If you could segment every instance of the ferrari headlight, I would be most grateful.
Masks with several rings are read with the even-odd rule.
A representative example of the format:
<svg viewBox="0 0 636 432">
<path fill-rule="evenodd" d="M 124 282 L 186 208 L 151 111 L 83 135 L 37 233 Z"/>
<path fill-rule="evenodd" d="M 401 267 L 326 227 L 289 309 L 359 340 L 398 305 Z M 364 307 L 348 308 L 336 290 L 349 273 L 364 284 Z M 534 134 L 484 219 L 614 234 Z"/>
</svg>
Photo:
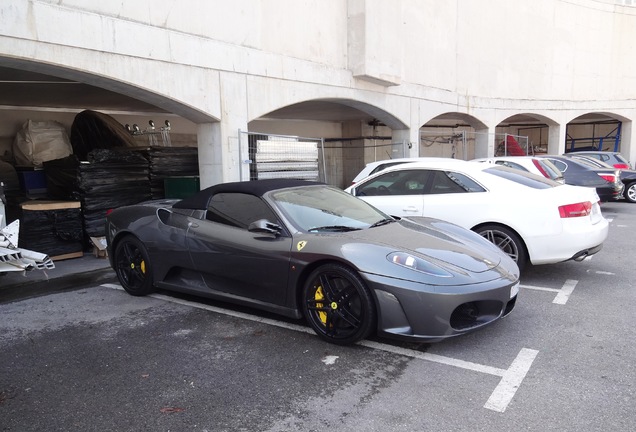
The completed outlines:
<svg viewBox="0 0 636 432">
<path fill-rule="evenodd" d="M 440 277 L 452 277 L 452 274 L 451 274 L 442 268 L 423 259 L 404 252 L 394 252 L 386 256 L 388 260 L 393 263 L 425 274 Z"/>
</svg>

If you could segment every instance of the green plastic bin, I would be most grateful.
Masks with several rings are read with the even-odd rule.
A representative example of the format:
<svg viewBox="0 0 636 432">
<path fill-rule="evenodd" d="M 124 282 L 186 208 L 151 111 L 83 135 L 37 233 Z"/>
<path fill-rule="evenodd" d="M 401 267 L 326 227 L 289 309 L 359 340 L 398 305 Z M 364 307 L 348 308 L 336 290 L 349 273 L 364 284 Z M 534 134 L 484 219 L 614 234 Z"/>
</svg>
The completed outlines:
<svg viewBox="0 0 636 432">
<path fill-rule="evenodd" d="M 200 181 L 198 176 L 182 176 L 178 177 L 169 177 L 164 179 L 164 188 L 165 198 L 169 198 L 180 199 L 187 198 L 199 192 L 200 190 Z"/>
</svg>

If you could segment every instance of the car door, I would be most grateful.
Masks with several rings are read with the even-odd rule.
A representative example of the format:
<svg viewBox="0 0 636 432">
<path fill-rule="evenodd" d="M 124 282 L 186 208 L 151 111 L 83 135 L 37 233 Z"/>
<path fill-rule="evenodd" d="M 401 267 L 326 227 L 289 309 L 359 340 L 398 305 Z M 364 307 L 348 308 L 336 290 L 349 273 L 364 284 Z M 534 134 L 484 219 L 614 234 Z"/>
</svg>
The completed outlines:
<svg viewBox="0 0 636 432">
<path fill-rule="evenodd" d="M 431 171 L 428 182 L 423 194 L 423 215 L 448 221 L 469 229 L 482 220 L 488 220 L 487 215 L 492 209 L 492 202 L 488 199 L 487 190 L 468 175 L 451 170 L 443 170 Z"/>
<path fill-rule="evenodd" d="M 213 196 L 210 201 L 205 218 L 192 225 L 188 232 L 188 248 L 195 267 L 202 276 L 208 288 L 215 292 L 283 306 L 286 300 L 289 265 L 292 240 L 290 235 L 284 229 L 278 236 L 247 231 L 249 224 L 260 219 L 267 219 L 273 223 L 280 224 L 275 214 L 264 201 L 253 195 L 238 193 L 221 193 Z"/>
<path fill-rule="evenodd" d="M 422 195 L 429 175 L 429 170 L 425 169 L 403 169 L 405 170 L 390 171 L 363 182 L 357 187 L 353 189 L 353 194 L 388 214 L 394 216 L 408 217 L 409 216 L 423 216 L 423 199 Z"/>
</svg>

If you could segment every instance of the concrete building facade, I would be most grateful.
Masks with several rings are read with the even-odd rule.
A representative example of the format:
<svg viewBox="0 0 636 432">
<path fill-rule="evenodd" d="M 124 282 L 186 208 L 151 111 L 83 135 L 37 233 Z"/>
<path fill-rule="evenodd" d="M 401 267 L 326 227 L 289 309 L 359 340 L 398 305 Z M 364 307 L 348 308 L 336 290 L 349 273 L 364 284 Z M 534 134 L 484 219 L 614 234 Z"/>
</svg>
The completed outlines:
<svg viewBox="0 0 636 432">
<path fill-rule="evenodd" d="M 473 137 L 462 158 L 484 157 L 494 154 L 501 133 L 525 131 L 534 145 L 554 154 L 562 154 L 573 137 L 567 128 L 574 126 L 580 135 L 612 136 L 623 155 L 636 162 L 636 140 L 631 131 L 636 112 L 636 9 L 629 0 L 448 0 L 212 0 L 139 0 L 127 2 L 111 0 L 5 0 L 0 3 L 0 67 L 60 78 L 67 89 L 56 96 L 57 106 L 51 102 L 25 103 L 0 96 L 0 145 L 9 141 L 26 118 L 51 118 L 69 125 L 76 113 L 86 108 L 104 111 L 121 120 L 167 116 L 175 132 L 193 136 L 198 147 L 202 188 L 219 182 L 245 179 L 246 154 L 240 131 L 316 137 L 335 141 L 360 139 L 366 145 L 377 137 L 406 143 L 409 156 L 444 155 L 445 150 L 421 145 L 424 131 L 469 131 Z M 340 176 L 332 182 L 343 186 L 369 158 L 365 151 L 347 151 L 344 144 L 338 159 Z M 114 105 L 105 105 L 105 97 L 78 101 L 76 83 L 124 97 Z M 128 105 L 131 100 L 151 108 L 139 110 Z"/>
</svg>

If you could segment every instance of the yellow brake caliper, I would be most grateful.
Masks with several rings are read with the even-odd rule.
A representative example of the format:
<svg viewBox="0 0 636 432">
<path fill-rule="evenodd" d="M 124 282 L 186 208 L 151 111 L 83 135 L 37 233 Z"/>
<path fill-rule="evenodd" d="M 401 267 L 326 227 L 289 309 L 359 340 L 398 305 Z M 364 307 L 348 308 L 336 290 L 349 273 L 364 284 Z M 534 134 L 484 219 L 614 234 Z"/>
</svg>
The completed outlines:
<svg viewBox="0 0 636 432">
<path fill-rule="evenodd" d="M 324 296 L 321 285 L 316 289 L 314 297 L 316 301 L 324 300 Z M 327 322 L 327 313 L 323 311 L 319 311 L 318 314 L 320 320 L 325 326 Z M 316 307 L 318 308 L 322 308 L 324 304 L 320 303 L 316 303 Z"/>
<path fill-rule="evenodd" d="M 142 260 L 139 267 L 143 275 L 144 273 L 145 275 L 146 269 L 145 260 Z M 136 267 L 134 262 L 131 262 L 130 265 L 131 269 L 135 269 L 135 267 Z"/>
</svg>

